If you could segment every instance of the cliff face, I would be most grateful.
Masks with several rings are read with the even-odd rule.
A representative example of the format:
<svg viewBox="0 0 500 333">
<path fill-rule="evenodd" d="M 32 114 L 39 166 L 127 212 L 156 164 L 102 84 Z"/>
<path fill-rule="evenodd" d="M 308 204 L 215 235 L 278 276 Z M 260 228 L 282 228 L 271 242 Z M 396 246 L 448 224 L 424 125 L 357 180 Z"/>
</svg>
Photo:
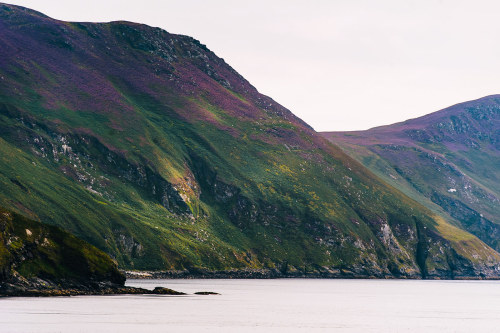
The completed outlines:
<svg viewBox="0 0 500 333">
<path fill-rule="evenodd" d="M 288 110 L 260 93 L 233 69 L 199 42 L 189 37 L 170 34 L 160 29 L 128 22 L 114 22 L 102 24 L 61 22 L 16 6 L 0 4 L 0 204 L 24 215 L 60 226 L 112 255 L 123 268 L 191 270 L 268 269 L 283 272 L 307 272 L 366 277 L 495 276 L 500 255 L 472 235 L 452 226 L 424 207 L 383 183 L 357 162 L 320 136 Z"/>
<path fill-rule="evenodd" d="M 33 221 L 17 214 L 0 208 L 0 294 L 21 294 L 27 290 L 64 289 L 76 289 L 90 292 L 106 288 L 123 286 L 125 278 L 118 270 L 116 264 L 103 252 L 56 227 Z"/>
<path fill-rule="evenodd" d="M 324 136 L 340 146 L 379 176 L 461 228 L 470 232 L 498 251 L 500 247 L 500 95 L 494 95 L 456 105 L 420 118 L 413 119 L 392 125 L 375 128 L 367 131 L 322 133 Z"/>
</svg>

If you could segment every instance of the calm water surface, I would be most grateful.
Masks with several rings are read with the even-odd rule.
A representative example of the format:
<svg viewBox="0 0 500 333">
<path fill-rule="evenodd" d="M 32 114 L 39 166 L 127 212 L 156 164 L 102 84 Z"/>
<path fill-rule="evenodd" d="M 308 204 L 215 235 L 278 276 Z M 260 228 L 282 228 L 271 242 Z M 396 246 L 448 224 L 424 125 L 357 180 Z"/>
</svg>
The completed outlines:
<svg viewBox="0 0 500 333">
<path fill-rule="evenodd" d="M 218 296 L 162 296 L 158 295 L 142 296 L 90 296 L 47 298 L 14 298 L 0 299 L 0 332 L 185 332 L 414 332 L 500 332 L 500 281 L 409 281 L 387 280 L 330 280 L 280 279 L 275 280 L 128 280 L 127 285 L 148 288 L 163 286 L 189 293 L 197 291 L 215 291 L 223 294 Z"/>
</svg>

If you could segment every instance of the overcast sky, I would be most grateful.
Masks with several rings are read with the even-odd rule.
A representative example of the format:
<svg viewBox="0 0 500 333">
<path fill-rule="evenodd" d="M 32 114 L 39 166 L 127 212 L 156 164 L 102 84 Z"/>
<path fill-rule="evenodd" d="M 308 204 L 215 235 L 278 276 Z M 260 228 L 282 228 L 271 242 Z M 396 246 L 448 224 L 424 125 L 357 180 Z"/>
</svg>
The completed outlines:
<svg viewBox="0 0 500 333">
<path fill-rule="evenodd" d="M 96 21 L 129 20 L 163 28 L 169 32 L 189 35 L 201 41 L 252 83 L 260 92 L 270 96 L 307 122 L 318 131 L 363 129 L 396 122 L 426 114 L 456 103 L 500 92 L 500 5 L 497 1 L 397 0 L 378 1 L 334 0 L 327 1 L 261 0 L 244 1 L 232 0 L 143 0 L 139 1 L 115 0 L 58 1 L 54 0 L 13 0 L 7 2 L 32 8 L 57 19 L 73 21 Z"/>
</svg>

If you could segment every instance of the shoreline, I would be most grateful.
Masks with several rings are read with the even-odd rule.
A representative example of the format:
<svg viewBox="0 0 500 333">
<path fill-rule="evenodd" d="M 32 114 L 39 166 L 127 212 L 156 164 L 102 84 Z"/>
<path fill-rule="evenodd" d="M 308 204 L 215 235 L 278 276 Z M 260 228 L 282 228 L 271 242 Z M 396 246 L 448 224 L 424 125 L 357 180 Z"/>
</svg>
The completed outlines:
<svg viewBox="0 0 500 333">
<path fill-rule="evenodd" d="M 435 275 L 423 277 L 419 275 L 407 276 L 397 276 L 386 274 L 379 274 L 375 275 L 361 274 L 346 270 L 303 272 L 297 271 L 284 273 L 278 270 L 272 269 L 253 269 L 231 270 L 214 271 L 203 269 L 198 269 L 194 270 L 176 270 L 154 271 L 140 271 L 126 270 L 122 271 L 125 275 L 127 279 L 219 279 L 290 279 L 298 278 L 307 279 L 356 279 L 365 280 L 369 279 L 392 280 L 500 280 L 500 276 L 465 276 Z"/>
<path fill-rule="evenodd" d="M 152 290 L 142 288 L 130 287 L 123 287 L 109 288 L 90 290 L 84 289 L 62 288 L 38 289 L 21 289 L 13 288 L 12 290 L 0 292 L 0 298 L 11 297 L 46 297 L 69 296 L 89 296 L 122 295 L 173 295 L 177 296 L 184 295 L 188 295 L 185 293 L 176 291 L 168 288 L 158 287 Z"/>
<path fill-rule="evenodd" d="M 332 279 L 367 280 L 418 280 L 451 281 L 500 281 L 500 276 L 454 276 L 453 278 L 444 276 L 428 276 L 424 279 L 420 276 L 407 276 L 397 277 L 390 275 L 379 276 L 367 275 L 357 275 L 350 271 L 330 272 L 328 274 L 316 272 L 296 272 L 285 274 L 275 270 L 258 269 L 254 270 L 245 269 L 241 270 L 213 271 L 203 270 L 190 271 L 186 270 L 178 271 L 173 270 L 167 271 L 123 271 L 127 280 L 134 279 L 156 280 L 163 279 L 238 279 L 268 280 L 275 279 Z M 0 283 L 0 298 L 13 297 L 46 297 L 69 296 L 94 296 L 117 295 L 164 295 L 179 296 L 188 294 L 163 287 L 155 287 L 153 290 L 123 285 L 106 284 L 89 286 L 85 285 L 42 283 L 19 285 L 15 283 Z M 202 291 L 192 295 L 216 295 L 217 293 Z"/>
</svg>

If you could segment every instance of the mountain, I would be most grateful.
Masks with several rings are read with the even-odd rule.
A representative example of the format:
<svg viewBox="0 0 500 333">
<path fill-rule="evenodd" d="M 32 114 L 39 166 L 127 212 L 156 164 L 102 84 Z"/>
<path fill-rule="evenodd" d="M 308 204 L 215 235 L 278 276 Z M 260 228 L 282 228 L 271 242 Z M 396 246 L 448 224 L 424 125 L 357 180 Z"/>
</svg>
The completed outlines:
<svg viewBox="0 0 500 333">
<path fill-rule="evenodd" d="M 0 295 L 9 294 L 21 294 L 27 290 L 34 289 L 42 292 L 46 289 L 55 288 L 73 288 L 82 291 L 95 291 L 106 286 L 112 288 L 123 286 L 126 278 L 118 270 L 116 264 L 104 253 L 91 245 L 56 227 L 43 224 L 28 219 L 15 213 L 0 208 Z"/>
<path fill-rule="evenodd" d="M 387 126 L 378 127 L 366 131 L 322 133 L 326 138 L 339 145 L 347 152 L 384 180 L 437 213 L 456 226 L 473 234 L 496 250 L 500 251 L 500 95 L 493 95 L 476 100 L 458 104 L 422 117 Z"/>
<path fill-rule="evenodd" d="M 123 269 L 187 270 L 268 269 L 287 274 L 358 277 L 497 277 L 500 255 L 476 237 L 447 222 L 438 215 L 384 183 L 335 145 L 330 143 L 285 108 L 259 92 L 224 61 L 195 39 L 144 25 L 129 22 L 79 23 L 58 21 L 28 9 L 2 4 L 0 10 L 0 204 L 28 217 L 59 226 L 112 255 Z"/>
</svg>

